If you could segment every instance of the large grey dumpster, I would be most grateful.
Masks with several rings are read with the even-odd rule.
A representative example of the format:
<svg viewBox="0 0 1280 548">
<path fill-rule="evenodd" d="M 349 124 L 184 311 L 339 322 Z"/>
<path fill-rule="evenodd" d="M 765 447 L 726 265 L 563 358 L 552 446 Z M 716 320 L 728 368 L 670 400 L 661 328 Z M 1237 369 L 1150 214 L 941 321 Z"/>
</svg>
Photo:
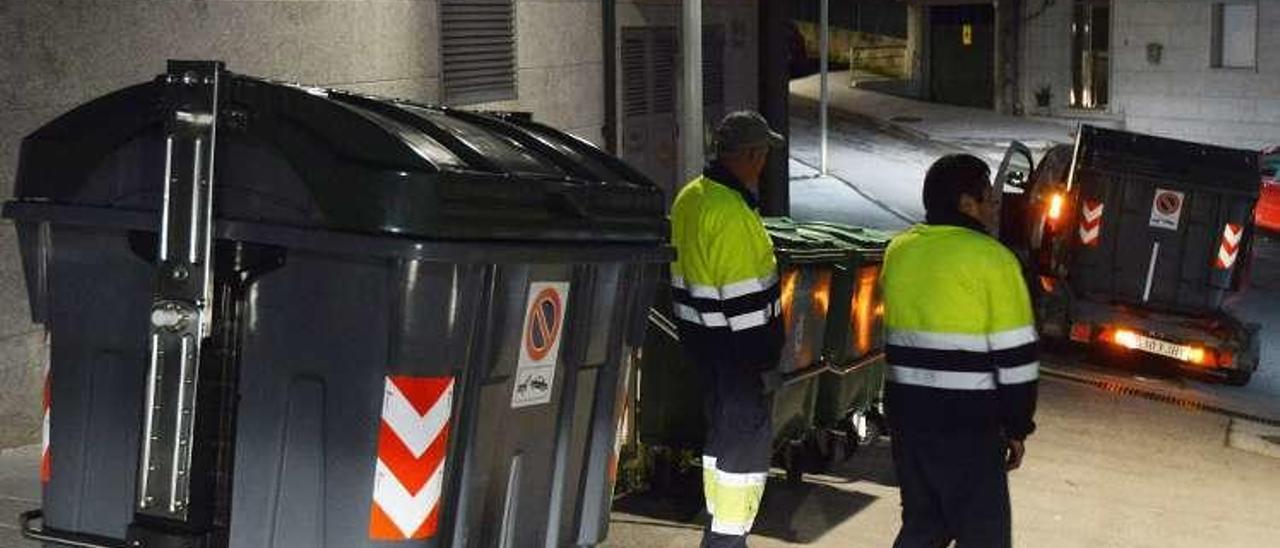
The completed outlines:
<svg viewBox="0 0 1280 548">
<path fill-rule="evenodd" d="M 172 62 L 166 75 L 83 105 L 30 135 L 23 145 L 15 197 L 3 211 L 18 227 L 34 318 L 52 332 L 51 469 L 41 510 L 23 515 L 26 534 L 48 542 L 92 546 L 292 547 L 593 545 L 607 534 L 620 391 L 641 341 L 658 265 L 670 261 L 662 195 L 647 179 L 586 143 L 516 116 L 476 114 L 283 84 L 227 73 L 215 62 Z"/>
</svg>

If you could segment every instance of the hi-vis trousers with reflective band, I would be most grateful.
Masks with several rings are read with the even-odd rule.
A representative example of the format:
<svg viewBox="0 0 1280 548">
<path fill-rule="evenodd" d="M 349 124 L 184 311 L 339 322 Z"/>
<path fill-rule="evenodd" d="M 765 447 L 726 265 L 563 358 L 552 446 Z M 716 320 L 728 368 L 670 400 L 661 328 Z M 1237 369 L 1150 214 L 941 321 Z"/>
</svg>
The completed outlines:
<svg viewBox="0 0 1280 548">
<path fill-rule="evenodd" d="M 745 547 L 745 540 L 754 523 L 763 495 L 772 452 L 772 432 L 771 409 L 759 366 L 724 363 L 700 364 L 704 379 L 708 428 L 703 454 L 703 479 L 706 504 L 711 520 L 705 532 L 702 547 Z"/>
</svg>

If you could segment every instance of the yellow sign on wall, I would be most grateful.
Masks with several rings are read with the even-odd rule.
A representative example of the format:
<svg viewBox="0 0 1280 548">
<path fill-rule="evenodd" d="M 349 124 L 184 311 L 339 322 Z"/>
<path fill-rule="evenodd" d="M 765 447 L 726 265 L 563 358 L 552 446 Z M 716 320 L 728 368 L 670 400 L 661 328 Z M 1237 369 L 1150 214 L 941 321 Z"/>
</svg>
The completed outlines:
<svg viewBox="0 0 1280 548">
<path fill-rule="evenodd" d="M 962 42 L 964 46 L 971 46 L 973 43 L 973 25 L 969 23 L 965 23 L 962 27 Z"/>
</svg>

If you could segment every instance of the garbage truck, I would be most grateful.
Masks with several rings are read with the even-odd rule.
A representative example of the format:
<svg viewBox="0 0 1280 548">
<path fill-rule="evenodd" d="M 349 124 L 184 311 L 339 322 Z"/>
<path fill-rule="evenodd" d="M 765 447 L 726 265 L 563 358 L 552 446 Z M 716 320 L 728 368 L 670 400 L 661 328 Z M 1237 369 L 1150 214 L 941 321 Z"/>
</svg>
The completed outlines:
<svg viewBox="0 0 1280 548">
<path fill-rule="evenodd" d="M 47 328 L 51 341 L 41 507 L 21 515 L 22 535 L 49 546 L 92 548 L 287 548 L 401 546 L 593 546 L 608 534 L 624 381 L 637 359 L 658 274 L 673 257 L 661 190 L 641 174 L 586 142 L 517 114 L 483 114 L 261 79 L 228 71 L 219 61 L 172 61 L 161 76 L 82 104 L 24 138 L 14 195 L 2 212 L 17 228 L 33 319 Z"/>
<path fill-rule="evenodd" d="M 1260 362 L 1259 325 L 1244 323 L 1225 308 L 1229 297 L 1246 288 L 1254 234 L 1254 208 L 1259 196 L 1258 153 L 1084 125 L 1073 144 L 1054 147 L 1036 164 L 1030 151 L 1018 142 L 1011 145 L 993 181 L 1001 202 L 994 232 L 1021 257 L 1037 310 L 1038 328 L 1046 339 L 1135 357 L 1143 356 L 1236 385 L 1246 385 Z"/>
</svg>

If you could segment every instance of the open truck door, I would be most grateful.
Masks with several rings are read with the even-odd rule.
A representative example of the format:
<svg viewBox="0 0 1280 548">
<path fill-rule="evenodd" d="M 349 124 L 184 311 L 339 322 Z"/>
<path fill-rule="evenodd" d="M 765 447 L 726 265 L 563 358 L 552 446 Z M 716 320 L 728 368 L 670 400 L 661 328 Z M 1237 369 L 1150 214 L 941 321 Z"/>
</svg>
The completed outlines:
<svg viewBox="0 0 1280 548">
<path fill-rule="evenodd" d="M 991 234 L 1013 250 L 1024 264 L 1029 264 L 1029 227 L 1027 221 L 1030 207 L 1031 189 L 1029 184 L 1035 165 L 1030 148 L 1017 141 L 1012 141 L 992 182 L 991 199 L 995 200 L 995 218 L 987 221 Z"/>
</svg>

